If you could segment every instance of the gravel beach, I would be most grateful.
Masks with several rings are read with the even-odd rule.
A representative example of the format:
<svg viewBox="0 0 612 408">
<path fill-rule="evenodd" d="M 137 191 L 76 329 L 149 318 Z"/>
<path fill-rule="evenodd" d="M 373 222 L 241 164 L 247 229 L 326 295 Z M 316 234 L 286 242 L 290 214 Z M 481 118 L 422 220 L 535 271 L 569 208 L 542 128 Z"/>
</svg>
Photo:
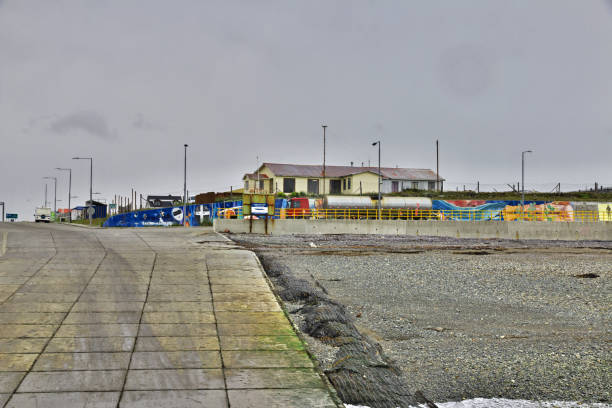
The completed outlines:
<svg viewBox="0 0 612 408">
<path fill-rule="evenodd" d="M 399 369 L 410 392 L 421 390 L 428 399 L 438 402 L 462 400 L 481 397 L 554 401 L 611 402 L 612 362 L 610 350 L 612 306 L 612 242 L 478 240 L 445 238 L 349 235 L 286 236 L 236 235 L 228 237 L 262 255 L 273 256 L 285 265 L 293 276 L 307 280 L 346 307 L 360 332 L 377 341 Z M 334 348 L 307 337 L 310 347 L 325 370 L 334 360 Z"/>
</svg>

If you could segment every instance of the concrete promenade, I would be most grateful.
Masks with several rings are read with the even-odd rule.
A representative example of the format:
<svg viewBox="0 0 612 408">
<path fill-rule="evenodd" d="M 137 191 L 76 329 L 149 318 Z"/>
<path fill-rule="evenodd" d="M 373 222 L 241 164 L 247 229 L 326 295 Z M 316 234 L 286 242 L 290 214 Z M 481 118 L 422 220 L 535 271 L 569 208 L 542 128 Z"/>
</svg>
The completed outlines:
<svg viewBox="0 0 612 408">
<path fill-rule="evenodd" d="M 0 248 L 7 247 L 0 255 L 0 407 L 233 407 L 336 407 L 331 395 L 273 295 L 253 254 L 237 247 L 209 229 L 197 228 L 88 229 L 62 225 L 41 225 L 30 223 L 0 224 Z"/>
</svg>

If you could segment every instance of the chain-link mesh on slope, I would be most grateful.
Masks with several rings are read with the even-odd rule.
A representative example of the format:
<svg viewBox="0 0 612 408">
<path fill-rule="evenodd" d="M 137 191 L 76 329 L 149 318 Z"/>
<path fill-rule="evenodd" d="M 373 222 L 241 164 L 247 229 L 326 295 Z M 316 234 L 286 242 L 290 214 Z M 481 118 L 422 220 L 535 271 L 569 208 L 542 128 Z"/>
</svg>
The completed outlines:
<svg viewBox="0 0 612 408">
<path fill-rule="evenodd" d="M 328 345 L 338 348 L 335 361 L 325 373 L 343 402 L 358 405 L 364 405 L 374 408 L 385 408 L 408 407 L 416 405 L 416 401 L 401 376 L 400 370 L 393 366 L 378 343 L 360 333 L 353 323 L 353 319 L 347 312 L 345 307 L 332 299 L 322 290 L 316 287 L 306 280 L 294 277 L 289 268 L 274 256 L 259 254 L 260 260 L 269 277 L 273 280 L 280 296 L 286 302 L 297 303 L 302 306 L 293 312 L 301 315 L 303 319 L 300 329 L 305 333 Z"/>
</svg>

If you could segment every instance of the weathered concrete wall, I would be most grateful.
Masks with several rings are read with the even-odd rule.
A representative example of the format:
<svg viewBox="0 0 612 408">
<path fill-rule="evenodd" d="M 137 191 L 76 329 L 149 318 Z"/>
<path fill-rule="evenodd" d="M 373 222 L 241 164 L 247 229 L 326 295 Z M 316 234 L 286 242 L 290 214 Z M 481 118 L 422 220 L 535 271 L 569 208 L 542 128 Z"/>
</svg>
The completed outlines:
<svg viewBox="0 0 612 408">
<path fill-rule="evenodd" d="M 440 236 L 467 238 L 537 239 L 554 240 L 612 240 L 612 222 L 522 222 L 488 221 L 484 222 L 450 221 L 361 220 L 268 220 L 268 233 L 275 235 L 298 234 L 374 234 Z M 214 230 L 220 232 L 229 231 L 233 233 L 249 233 L 249 221 L 233 219 L 214 219 Z M 251 232 L 263 234 L 265 230 L 264 220 L 253 220 Z"/>
</svg>

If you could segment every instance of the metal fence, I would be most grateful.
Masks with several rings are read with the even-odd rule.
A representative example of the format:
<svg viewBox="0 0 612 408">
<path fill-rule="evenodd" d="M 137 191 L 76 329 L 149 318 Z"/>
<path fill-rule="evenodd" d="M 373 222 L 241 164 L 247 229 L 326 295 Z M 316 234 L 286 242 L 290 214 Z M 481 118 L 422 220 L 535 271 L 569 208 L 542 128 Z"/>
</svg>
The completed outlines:
<svg viewBox="0 0 612 408">
<path fill-rule="evenodd" d="M 378 219 L 391 220 L 441 220 L 464 221 L 530 221 L 553 222 L 557 221 L 572 222 L 583 222 L 612 221 L 612 214 L 604 211 L 583 211 L 579 210 L 557 211 L 533 211 L 481 210 L 472 210 L 468 209 L 454 210 L 410 209 L 382 209 L 379 214 L 378 209 L 298 209 L 285 208 L 276 210 L 273 218 L 278 219 L 339 219 L 372 220 Z M 221 218 L 249 218 L 243 216 L 241 207 L 228 210 L 218 210 L 217 216 Z M 263 216 L 253 215 L 254 220 Z"/>
</svg>

